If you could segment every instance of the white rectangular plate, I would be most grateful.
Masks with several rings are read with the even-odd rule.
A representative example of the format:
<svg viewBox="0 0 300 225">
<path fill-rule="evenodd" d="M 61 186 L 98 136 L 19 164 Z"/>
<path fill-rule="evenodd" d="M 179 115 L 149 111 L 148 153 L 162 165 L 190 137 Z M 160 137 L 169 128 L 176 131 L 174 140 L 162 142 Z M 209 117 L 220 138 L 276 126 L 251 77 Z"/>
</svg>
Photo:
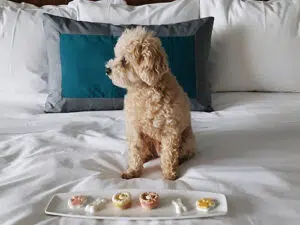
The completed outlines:
<svg viewBox="0 0 300 225">
<path fill-rule="evenodd" d="M 185 219 L 220 216 L 227 214 L 227 203 L 226 198 L 223 194 L 197 191 L 173 190 L 151 190 L 129 189 L 124 189 L 120 190 L 102 190 L 98 192 L 63 193 L 57 194 L 52 197 L 45 209 L 45 213 L 49 215 L 72 217 L 95 219 L 111 219 L 134 220 L 160 220 Z M 83 195 L 88 196 L 88 203 L 92 201 L 96 198 L 104 198 L 109 200 L 109 201 L 102 210 L 94 214 L 85 213 L 84 208 L 80 209 L 70 209 L 68 206 L 68 200 L 74 195 Z M 158 208 L 151 210 L 147 210 L 142 208 L 139 203 L 139 195 L 147 191 L 157 192 L 160 197 L 160 204 Z M 127 191 L 131 193 L 132 197 L 132 207 L 125 210 L 118 209 L 111 203 L 111 198 L 115 192 Z M 196 200 L 206 197 L 217 199 L 218 203 L 216 208 L 207 213 L 203 213 L 196 210 Z M 183 203 L 187 208 L 187 212 L 177 215 L 175 211 L 175 208 L 172 204 L 172 200 L 177 198 L 181 198 Z"/>
</svg>

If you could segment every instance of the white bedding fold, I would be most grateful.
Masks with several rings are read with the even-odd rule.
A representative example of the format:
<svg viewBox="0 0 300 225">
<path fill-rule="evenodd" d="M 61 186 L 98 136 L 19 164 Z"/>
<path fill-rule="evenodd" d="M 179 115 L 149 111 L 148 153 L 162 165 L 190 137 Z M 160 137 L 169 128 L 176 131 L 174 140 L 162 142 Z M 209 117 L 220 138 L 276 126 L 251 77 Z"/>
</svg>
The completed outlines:
<svg viewBox="0 0 300 225">
<path fill-rule="evenodd" d="M 227 224 L 242 225 L 253 224 L 288 225 L 299 224 L 300 218 L 298 211 L 300 207 L 300 150 L 300 117 L 299 96 L 286 94 L 250 94 L 234 93 L 229 94 L 214 95 L 215 108 L 219 110 L 211 114 L 192 112 L 193 126 L 197 140 L 197 154 L 195 158 L 181 166 L 181 178 L 176 181 L 163 181 L 159 167 L 159 160 L 146 163 L 143 178 L 126 181 L 120 178 L 120 174 L 126 167 L 127 148 L 124 131 L 124 118 L 123 111 L 70 113 L 66 114 L 42 114 L 43 96 L 27 97 L 14 97 L 12 102 L 0 96 L 1 109 L 0 122 L 0 224 L 18 224 L 22 225 L 43 224 L 150 224 Z M 229 216 L 200 220 L 136 222 L 124 221 L 100 221 L 75 219 L 45 216 L 43 210 L 53 193 L 77 191 L 100 191 L 107 188 L 113 189 L 128 188 L 166 189 L 198 190 L 225 193 L 229 203 Z"/>
</svg>

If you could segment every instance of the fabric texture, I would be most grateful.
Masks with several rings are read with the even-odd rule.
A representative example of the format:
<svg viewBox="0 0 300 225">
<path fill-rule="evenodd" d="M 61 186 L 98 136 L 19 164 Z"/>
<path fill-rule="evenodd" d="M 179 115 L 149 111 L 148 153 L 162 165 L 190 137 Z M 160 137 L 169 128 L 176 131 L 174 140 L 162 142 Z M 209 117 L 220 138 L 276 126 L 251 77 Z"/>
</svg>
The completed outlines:
<svg viewBox="0 0 300 225">
<path fill-rule="evenodd" d="M 119 26 L 115 25 L 98 23 L 81 22 L 44 14 L 44 28 L 46 33 L 49 65 L 48 89 L 49 93 L 45 107 L 45 112 L 68 112 L 73 111 L 96 110 L 123 109 L 123 98 L 110 98 L 112 97 L 122 97 L 125 93 L 114 86 L 104 75 L 104 62 L 110 57 L 112 57 L 112 47 L 109 57 L 104 55 L 107 53 L 107 48 L 103 48 L 103 52 L 92 47 L 93 43 L 88 44 L 87 40 L 96 44 L 95 40 L 98 39 L 99 46 L 99 38 L 104 40 L 102 36 L 119 37 L 126 27 L 134 27 L 134 25 Z M 213 18 L 210 17 L 192 21 L 169 25 L 147 26 L 148 30 L 153 30 L 162 40 L 167 51 L 170 52 L 171 69 L 179 73 L 179 82 L 186 86 L 190 95 L 193 110 L 204 111 L 212 111 L 209 84 L 206 74 L 206 62 L 209 55 L 211 31 L 213 26 Z M 91 90 L 86 99 L 81 95 L 63 95 L 68 92 L 61 87 L 68 88 L 74 76 L 75 89 L 80 89 Z M 95 95 L 96 91 L 103 90 L 104 88 L 117 91 L 120 95 L 105 95 L 107 96 Z M 92 67 L 97 69 L 90 72 L 88 76 L 92 76 L 96 83 L 85 83 L 88 79 L 82 82 L 86 76 L 86 71 L 90 71 Z M 176 45 L 186 39 L 189 40 L 189 45 L 187 50 L 180 49 Z M 90 60 L 85 59 L 79 60 L 74 55 L 74 49 L 77 49 L 76 56 L 85 58 L 90 57 L 94 58 Z M 80 38 L 78 45 L 72 47 L 71 41 L 74 43 L 74 37 Z M 92 55 L 88 55 L 92 52 L 96 54 L 99 59 L 98 63 Z M 78 34 L 98 35 L 97 37 L 83 36 L 78 36 Z M 183 66 L 177 65 L 180 61 L 186 62 Z M 79 47 L 82 43 L 86 49 Z M 65 86 L 61 81 L 67 81 Z M 70 39 L 64 42 L 65 37 Z M 184 65 L 193 68 L 187 69 Z M 196 72 L 193 74 L 187 74 L 190 72 Z M 81 81 L 77 83 L 79 76 Z M 62 53 L 64 54 L 60 54 L 60 46 Z M 190 58 L 186 54 L 191 54 Z M 75 59 L 79 63 L 74 63 Z M 88 84 L 90 86 L 80 86 Z M 114 45 L 111 41 L 110 46 Z M 68 78 L 63 76 L 67 74 Z"/>
<path fill-rule="evenodd" d="M 29 4 L 23 4 L 9 3 L 5 1 L 0 6 L 0 81 L 0 92 L 5 92 L 10 94 L 17 93 L 33 93 L 46 92 L 48 71 L 47 58 L 45 42 L 45 38 L 43 30 L 43 19 L 42 15 L 44 11 L 50 14 L 58 15 L 63 17 L 76 18 L 74 10 L 65 6 L 46 6 L 41 9 Z"/>
<path fill-rule="evenodd" d="M 210 74 L 213 91 L 256 91 L 279 92 L 300 92 L 300 65 L 299 60 L 300 48 L 299 31 L 300 11 L 300 1 L 296 0 L 274 0 L 265 2 L 257 1 L 223 0 L 213 0 L 209 1 L 200 1 L 200 16 L 204 17 L 209 16 L 215 16 L 215 21 L 212 39 L 212 44 L 210 60 Z"/>
<path fill-rule="evenodd" d="M 124 111 L 87 112 L 63 114 L 43 114 L 44 95 L 38 96 L 18 95 L 8 99 L 6 95 L 0 95 L 0 172 L 0 189 L 1 197 L 0 218 L 3 225 L 17 224 L 22 225 L 103 225 L 136 225 L 138 221 L 80 219 L 45 215 L 44 208 L 54 194 L 60 193 L 92 191 L 100 195 L 103 189 L 119 190 L 128 188 L 155 190 L 159 193 L 162 189 L 206 191 L 226 194 L 228 205 L 228 215 L 203 219 L 181 220 L 151 221 L 151 225 L 193 225 L 197 224 L 206 225 L 259 225 L 299 225 L 300 217 L 299 211 L 300 205 L 300 163 L 300 138 L 300 94 L 296 93 L 265 94 L 261 93 L 223 93 L 213 95 L 214 102 L 220 111 L 210 113 L 192 112 L 192 124 L 197 143 L 197 152 L 194 158 L 180 166 L 180 179 L 171 182 L 163 180 L 159 165 L 159 159 L 146 163 L 142 178 L 134 179 L 129 181 L 121 179 L 120 173 L 127 168 L 126 158 L 128 153 L 125 132 Z M 150 221 L 139 221 L 138 225 L 148 225 Z"/>
<path fill-rule="evenodd" d="M 117 25 L 126 24 L 155 25 L 167 24 L 171 24 L 183 22 L 191 20 L 199 19 L 199 0 L 177 0 L 173 2 L 167 3 L 150 4 L 146 5 L 138 6 L 129 6 L 125 4 L 113 4 L 113 2 L 110 4 L 102 4 L 101 1 L 97 2 L 86 0 L 75 0 L 71 2 L 70 1 L 69 6 L 73 8 L 77 13 L 78 20 L 90 22 L 109 23 Z"/>
</svg>

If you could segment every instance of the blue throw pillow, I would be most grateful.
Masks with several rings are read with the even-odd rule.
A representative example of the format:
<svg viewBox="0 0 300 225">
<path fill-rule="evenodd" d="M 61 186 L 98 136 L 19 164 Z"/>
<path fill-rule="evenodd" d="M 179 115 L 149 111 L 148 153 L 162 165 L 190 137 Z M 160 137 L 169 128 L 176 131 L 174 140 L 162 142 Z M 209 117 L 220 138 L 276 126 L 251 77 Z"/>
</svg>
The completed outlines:
<svg viewBox="0 0 300 225">
<path fill-rule="evenodd" d="M 48 81 L 49 93 L 46 104 L 45 112 L 65 112 L 89 110 L 110 110 L 123 108 L 123 98 L 126 93 L 125 89 L 114 86 L 110 79 L 105 74 L 105 65 L 108 60 L 114 57 L 113 49 L 119 37 L 126 27 L 131 28 L 135 25 L 123 26 L 117 26 L 109 24 L 92 23 L 75 21 L 70 19 L 53 16 L 44 14 L 44 29 L 47 37 L 47 47 L 49 63 L 49 77 Z M 153 30 L 161 40 L 167 54 L 171 70 L 191 100 L 192 110 L 203 111 L 212 111 L 209 84 L 206 72 L 206 65 L 208 58 L 210 47 L 210 41 L 213 23 L 213 18 L 210 17 L 197 20 L 175 24 L 155 26 L 146 26 L 147 29 Z"/>
<path fill-rule="evenodd" d="M 114 86 L 109 78 L 105 75 L 105 63 L 114 56 L 113 48 L 116 43 L 117 39 L 116 37 L 108 36 L 84 35 L 68 34 L 60 34 L 60 52 L 62 76 L 62 98 L 123 98 L 125 94 L 125 90 Z"/>
</svg>

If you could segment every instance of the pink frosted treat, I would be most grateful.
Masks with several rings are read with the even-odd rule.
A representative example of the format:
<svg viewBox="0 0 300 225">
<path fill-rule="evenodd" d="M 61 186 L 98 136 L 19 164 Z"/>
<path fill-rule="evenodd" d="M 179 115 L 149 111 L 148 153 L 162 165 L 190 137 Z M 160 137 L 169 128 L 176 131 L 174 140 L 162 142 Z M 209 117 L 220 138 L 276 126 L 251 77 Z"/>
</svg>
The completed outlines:
<svg viewBox="0 0 300 225">
<path fill-rule="evenodd" d="M 88 197 L 84 196 L 79 195 L 81 196 L 72 196 L 68 201 L 68 206 L 72 209 L 74 209 L 83 208 L 87 202 L 87 198 Z"/>
</svg>

